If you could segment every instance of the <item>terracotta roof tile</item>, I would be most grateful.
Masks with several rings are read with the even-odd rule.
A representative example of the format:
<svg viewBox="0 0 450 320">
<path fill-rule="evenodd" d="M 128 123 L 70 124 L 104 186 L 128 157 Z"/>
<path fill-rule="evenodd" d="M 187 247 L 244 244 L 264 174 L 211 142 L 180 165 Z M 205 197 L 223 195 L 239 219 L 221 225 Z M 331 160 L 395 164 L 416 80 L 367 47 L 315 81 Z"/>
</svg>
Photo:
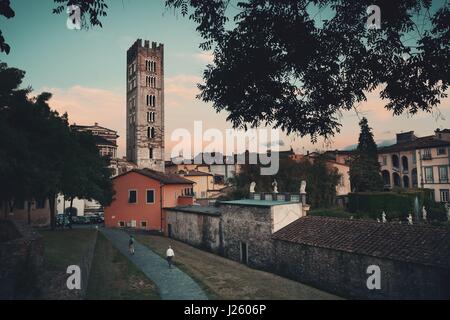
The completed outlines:
<svg viewBox="0 0 450 320">
<path fill-rule="evenodd" d="M 359 254 L 408 262 L 441 267 L 450 269 L 450 228 L 446 227 L 384 223 L 362 220 L 353 220 L 324 217 L 307 216 L 299 219 L 273 234 L 274 239 L 337 250 L 345 251 Z"/>
</svg>

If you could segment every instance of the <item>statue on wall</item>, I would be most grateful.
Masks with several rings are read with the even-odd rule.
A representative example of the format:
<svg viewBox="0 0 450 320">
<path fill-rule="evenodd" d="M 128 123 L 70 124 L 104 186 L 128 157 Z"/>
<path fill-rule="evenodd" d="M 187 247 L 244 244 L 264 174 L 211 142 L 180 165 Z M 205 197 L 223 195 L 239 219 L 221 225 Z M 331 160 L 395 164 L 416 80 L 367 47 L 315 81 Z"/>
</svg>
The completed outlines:
<svg viewBox="0 0 450 320">
<path fill-rule="evenodd" d="M 382 213 L 382 222 L 385 223 L 387 222 L 386 215 L 384 211 Z"/>
<path fill-rule="evenodd" d="M 423 206 L 422 209 L 422 217 L 424 221 L 427 221 L 427 212 L 425 208 L 425 206 Z"/>
<path fill-rule="evenodd" d="M 409 214 L 407 218 L 408 224 L 411 225 L 413 224 L 413 219 L 411 214 Z"/>
<path fill-rule="evenodd" d="M 278 193 L 278 185 L 276 180 L 274 178 L 274 180 L 272 184 L 273 189 L 273 193 Z"/>
<path fill-rule="evenodd" d="M 253 182 L 251 182 L 250 187 L 250 193 L 254 193 L 255 191 L 256 184 L 253 180 Z"/>
<path fill-rule="evenodd" d="M 301 181 L 300 190 L 300 194 L 306 194 L 306 184 L 307 184 L 305 180 L 303 180 Z"/>
</svg>

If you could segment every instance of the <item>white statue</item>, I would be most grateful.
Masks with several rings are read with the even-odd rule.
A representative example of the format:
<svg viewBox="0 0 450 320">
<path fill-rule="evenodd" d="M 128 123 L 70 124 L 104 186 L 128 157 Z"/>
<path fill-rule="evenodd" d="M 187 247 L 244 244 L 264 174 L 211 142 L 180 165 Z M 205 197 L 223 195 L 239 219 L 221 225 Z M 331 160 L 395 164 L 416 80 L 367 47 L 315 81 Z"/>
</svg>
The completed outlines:
<svg viewBox="0 0 450 320">
<path fill-rule="evenodd" d="M 422 209 L 422 217 L 424 221 L 427 221 L 427 212 L 425 208 L 425 206 L 423 206 Z"/>
<path fill-rule="evenodd" d="M 273 189 L 273 193 L 278 193 L 277 180 L 276 182 L 275 178 L 272 184 Z"/>
<path fill-rule="evenodd" d="M 302 180 L 301 183 L 300 190 L 300 194 L 306 194 L 306 184 L 307 184 L 305 180 Z"/>
<path fill-rule="evenodd" d="M 385 223 L 387 222 L 386 215 L 384 211 L 382 213 L 382 222 Z"/>
<path fill-rule="evenodd" d="M 250 187 L 250 193 L 254 193 L 255 191 L 256 183 L 255 182 L 251 182 Z"/>
<path fill-rule="evenodd" d="M 408 224 L 411 225 L 413 224 L 413 219 L 411 214 L 409 214 L 407 220 L 408 220 Z"/>
</svg>

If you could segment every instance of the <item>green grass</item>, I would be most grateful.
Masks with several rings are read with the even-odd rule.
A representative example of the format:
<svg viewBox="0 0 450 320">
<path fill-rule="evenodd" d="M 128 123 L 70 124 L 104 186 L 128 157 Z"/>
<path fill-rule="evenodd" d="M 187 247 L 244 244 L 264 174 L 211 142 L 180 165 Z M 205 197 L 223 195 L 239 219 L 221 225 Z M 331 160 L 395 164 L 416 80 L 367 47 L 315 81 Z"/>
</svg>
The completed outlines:
<svg viewBox="0 0 450 320">
<path fill-rule="evenodd" d="M 353 215 L 350 213 L 345 211 L 344 209 L 340 208 L 322 208 L 320 209 L 315 209 L 308 212 L 308 215 L 313 216 L 335 217 L 338 218 L 349 218 Z"/>
<path fill-rule="evenodd" d="M 86 299 L 93 300 L 155 300 L 160 298 L 155 285 L 123 255 L 116 249 L 112 245 L 103 235 L 99 234 L 96 246 L 94 258 L 91 269 L 87 291 Z"/>
<path fill-rule="evenodd" d="M 69 265 L 75 265 L 79 264 L 82 258 L 95 238 L 95 230 L 91 229 L 74 229 L 72 230 L 44 231 L 40 232 L 43 237 L 44 243 L 44 257 L 46 266 L 48 270 L 64 270 L 64 272 Z"/>
<path fill-rule="evenodd" d="M 282 300 L 297 299 L 338 299 L 338 297 L 297 282 L 269 273 L 253 269 L 239 263 L 205 251 L 195 248 L 184 243 L 166 237 L 150 235 L 136 235 L 137 240 L 151 249 L 156 253 L 163 257 L 169 245 L 175 250 L 175 257 L 174 261 L 175 265 L 194 279 L 205 291 L 210 299 L 228 299 L 243 300 L 252 299 L 256 300 L 261 299 L 278 299 Z"/>
</svg>

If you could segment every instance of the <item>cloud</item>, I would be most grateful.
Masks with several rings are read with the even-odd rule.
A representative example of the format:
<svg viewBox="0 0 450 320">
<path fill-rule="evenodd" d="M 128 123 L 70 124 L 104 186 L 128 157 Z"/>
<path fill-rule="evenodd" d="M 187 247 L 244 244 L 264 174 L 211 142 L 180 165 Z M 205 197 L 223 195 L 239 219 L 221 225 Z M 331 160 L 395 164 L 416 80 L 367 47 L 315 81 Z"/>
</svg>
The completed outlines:
<svg viewBox="0 0 450 320">
<path fill-rule="evenodd" d="M 98 88 L 85 87 L 80 85 L 76 85 L 67 89 L 55 88 L 43 88 L 43 91 L 51 92 L 53 96 L 49 103 L 52 108 L 56 110 L 61 114 L 67 112 L 69 116 L 69 120 L 70 124 L 76 123 L 82 125 L 92 125 L 96 122 L 101 126 L 118 131 L 119 138 L 118 143 L 119 150 L 118 151 L 119 156 L 124 155 L 125 151 L 126 132 L 125 125 L 126 110 L 125 109 L 125 95 L 120 93 L 120 91 L 107 90 Z"/>
<path fill-rule="evenodd" d="M 194 54 L 194 57 L 200 61 L 204 63 L 210 64 L 212 63 L 214 59 L 214 55 L 212 51 L 205 51 L 207 52 L 202 52 Z"/>
<path fill-rule="evenodd" d="M 198 76 L 192 75 L 181 74 L 170 77 L 166 77 L 165 82 L 165 94 L 166 106 L 173 107 L 181 107 L 196 100 L 196 95 L 200 93 L 197 87 L 197 83 L 202 83 L 202 78 Z"/>
</svg>

